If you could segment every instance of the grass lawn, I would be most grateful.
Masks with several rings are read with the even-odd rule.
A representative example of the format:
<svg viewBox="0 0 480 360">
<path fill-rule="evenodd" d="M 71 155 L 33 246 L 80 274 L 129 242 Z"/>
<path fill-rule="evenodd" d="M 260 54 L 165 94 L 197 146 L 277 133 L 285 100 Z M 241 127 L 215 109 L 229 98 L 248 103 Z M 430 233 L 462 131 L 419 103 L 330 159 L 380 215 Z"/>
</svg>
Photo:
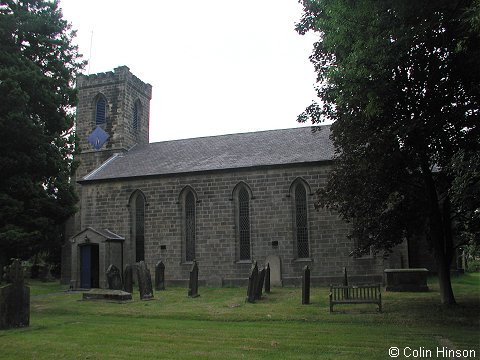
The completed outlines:
<svg viewBox="0 0 480 360">
<path fill-rule="evenodd" d="M 377 313 L 375 305 L 337 305 L 333 314 L 329 313 L 327 288 L 312 288 L 310 305 L 301 305 L 301 288 L 275 288 L 261 301 L 254 304 L 245 303 L 246 288 L 199 288 L 200 298 L 187 298 L 187 288 L 170 288 L 165 291 L 155 293 L 155 300 L 140 301 L 136 292 L 133 301 L 122 303 L 82 300 L 82 293 L 65 291 L 58 283 L 31 283 L 31 325 L 27 328 L 0 331 L 0 359 L 264 359 L 389 359 L 388 349 L 395 346 L 401 350 L 398 359 L 415 358 L 443 359 L 448 357 L 437 356 L 436 349 L 445 346 L 452 350 L 474 350 L 476 358 L 480 358 L 480 273 L 474 273 L 454 278 L 454 290 L 459 306 L 447 308 L 439 306 L 438 286 L 434 278 L 429 283 L 430 293 L 400 293 L 382 292 L 384 313 Z"/>
</svg>

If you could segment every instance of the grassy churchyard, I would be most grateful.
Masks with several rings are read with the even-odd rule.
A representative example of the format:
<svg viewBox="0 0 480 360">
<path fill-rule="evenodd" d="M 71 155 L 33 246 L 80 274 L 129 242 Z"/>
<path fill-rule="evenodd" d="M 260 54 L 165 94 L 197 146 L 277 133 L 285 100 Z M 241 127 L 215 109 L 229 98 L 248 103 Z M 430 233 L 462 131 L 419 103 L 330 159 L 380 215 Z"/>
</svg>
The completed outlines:
<svg viewBox="0 0 480 360">
<path fill-rule="evenodd" d="M 444 352 L 437 353 L 437 349 L 468 350 L 471 359 L 480 358 L 480 273 L 473 273 L 454 278 L 454 289 L 459 307 L 445 308 L 440 306 L 436 279 L 429 279 L 429 293 L 400 293 L 382 292 L 384 313 L 377 313 L 375 305 L 337 305 L 333 314 L 328 311 L 328 288 L 311 288 L 311 305 L 301 305 L 301 288 L 275 288 L 256 304 L 245 303 L 246 288 L 199 288 L 200 297 L 193 299 L 187 297 L 187 290 L 183 288 L 169 288 L 165 291 L 155 293 L 155 300 L 140 301 L 136 292 L 133 301 L 122 303 L 83 300 L 80 292 L 65 292 L 63 287 L 56 283 L 31 282 L 31 327 L 0 331 L 0 359 L 264 359 L 390 359 L 389 348 L 396 347 L 400 351 L 398 359 L 415 358 L 449 359 Z"/>
</svg>

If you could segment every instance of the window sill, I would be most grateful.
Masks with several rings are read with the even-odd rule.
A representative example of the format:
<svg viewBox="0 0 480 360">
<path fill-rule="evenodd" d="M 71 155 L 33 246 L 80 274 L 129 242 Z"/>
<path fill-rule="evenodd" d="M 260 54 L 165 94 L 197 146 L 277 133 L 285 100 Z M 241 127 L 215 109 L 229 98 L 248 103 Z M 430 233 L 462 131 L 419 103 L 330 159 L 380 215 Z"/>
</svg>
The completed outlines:
<svg viewBox="0 0 480 360">
<path fill-rule="evenodd" d="M 235 264 L 251 264 L 253 263 L 252 260 L 239 260 L 235 261 Z"/>
<path fill-rule="evenodd" d="M 365 255 L 363 256 L 355 257 L 356 260 L 371 260 L 375 258 L 375 256 L 373 255 Z"/>
<path fill-rule="evenodd" d="M 298 259 L 294 259 L 293 262 L 298 263 L 309 263 L 315 261 L 311 258 L 296 258 Z"/>
</svg>

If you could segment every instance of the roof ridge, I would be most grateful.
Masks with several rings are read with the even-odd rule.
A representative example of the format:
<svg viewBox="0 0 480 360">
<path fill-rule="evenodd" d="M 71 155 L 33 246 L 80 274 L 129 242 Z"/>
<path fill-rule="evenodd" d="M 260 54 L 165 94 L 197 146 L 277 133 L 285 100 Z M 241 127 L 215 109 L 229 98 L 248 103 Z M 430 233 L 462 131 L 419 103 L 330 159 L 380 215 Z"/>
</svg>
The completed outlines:
<svg viewBox="0 0 480 360">
<path fill-rule="evenodd" d="M 271 129 L 255 131 L 250 131 L 235 133 L 221 134 L 187 138 L 158 141 L 146 144 L 141 145 L 150 145 L 163 143 L 181 141 L 192 140 L 196 140 L 210 138 L 216 138 L 230 136 L 238 135 L 257 134 L 261 133 L 281 131 L 292 130 L 301 130 L 309 128 L 310 129 L 315 128 L 326 127 L 324 128 L 330 127 L 330 124 L 323 125 L 318 125 L 302 126 L 289 128 L 275 129 Z"/>
</svg>

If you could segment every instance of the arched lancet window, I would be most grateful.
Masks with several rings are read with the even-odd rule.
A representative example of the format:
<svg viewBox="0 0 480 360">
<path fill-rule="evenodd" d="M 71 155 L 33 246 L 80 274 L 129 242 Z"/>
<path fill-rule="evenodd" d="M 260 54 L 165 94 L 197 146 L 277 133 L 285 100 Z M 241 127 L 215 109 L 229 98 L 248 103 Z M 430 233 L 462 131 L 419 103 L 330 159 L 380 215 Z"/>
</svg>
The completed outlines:
<svg viewBox="0 0 480 360">
<path fill-rule="evenodd" d="M 250 231 L 250 196 L 248 192 L 244 186 L 241 186 L 237 194 L 237 211 L 238 217 L 237 222 L 237 235 L 239 242 L 239 260 L 248 260 L 251 258 L 250 249 L 251 232 Z"/>
<path fill-rule="evenodd" d="M 135 132 L 137 132 L 140 130 L 141 110 L 141 104 L 139 100 L 136 100 L 133 106 L 132 113 L 132 127 Z"/>
<path fill-rule="evenodd" d="M 301 181 L 297 181 L 294 185 L 293 193 L 294 197 L 294 234 L 296 242 L 297 258 L 309 258 L 309 244 L 308 223 L 307 200 L 307 193 L 305 185 Z"/>
<path fill-rule="evenodd" d="M 192 190 L 187 190 L 184 200 L 184 211 L 185 233 L 185 260 L 188 262 L 195 260 L 195 251 L 196 229 L 196 202 L 194 194 Z"/>
<path fill-rule="evenodd" d="M 135 245 L 135 261 L 137 262 L 145 260 L 145 197 L 141 191 L 136 191 L 132 196 L 130 201 L 131 217 L 131 229 L 132 239 Z"/>
<path fill-rule="evenodd" d="M 106 123 L 106 99 L 101 95 L 97 97 L 97 98 L 95 106 L 95 123 L 97 126 L 102 125 Z"/>
</svg>

